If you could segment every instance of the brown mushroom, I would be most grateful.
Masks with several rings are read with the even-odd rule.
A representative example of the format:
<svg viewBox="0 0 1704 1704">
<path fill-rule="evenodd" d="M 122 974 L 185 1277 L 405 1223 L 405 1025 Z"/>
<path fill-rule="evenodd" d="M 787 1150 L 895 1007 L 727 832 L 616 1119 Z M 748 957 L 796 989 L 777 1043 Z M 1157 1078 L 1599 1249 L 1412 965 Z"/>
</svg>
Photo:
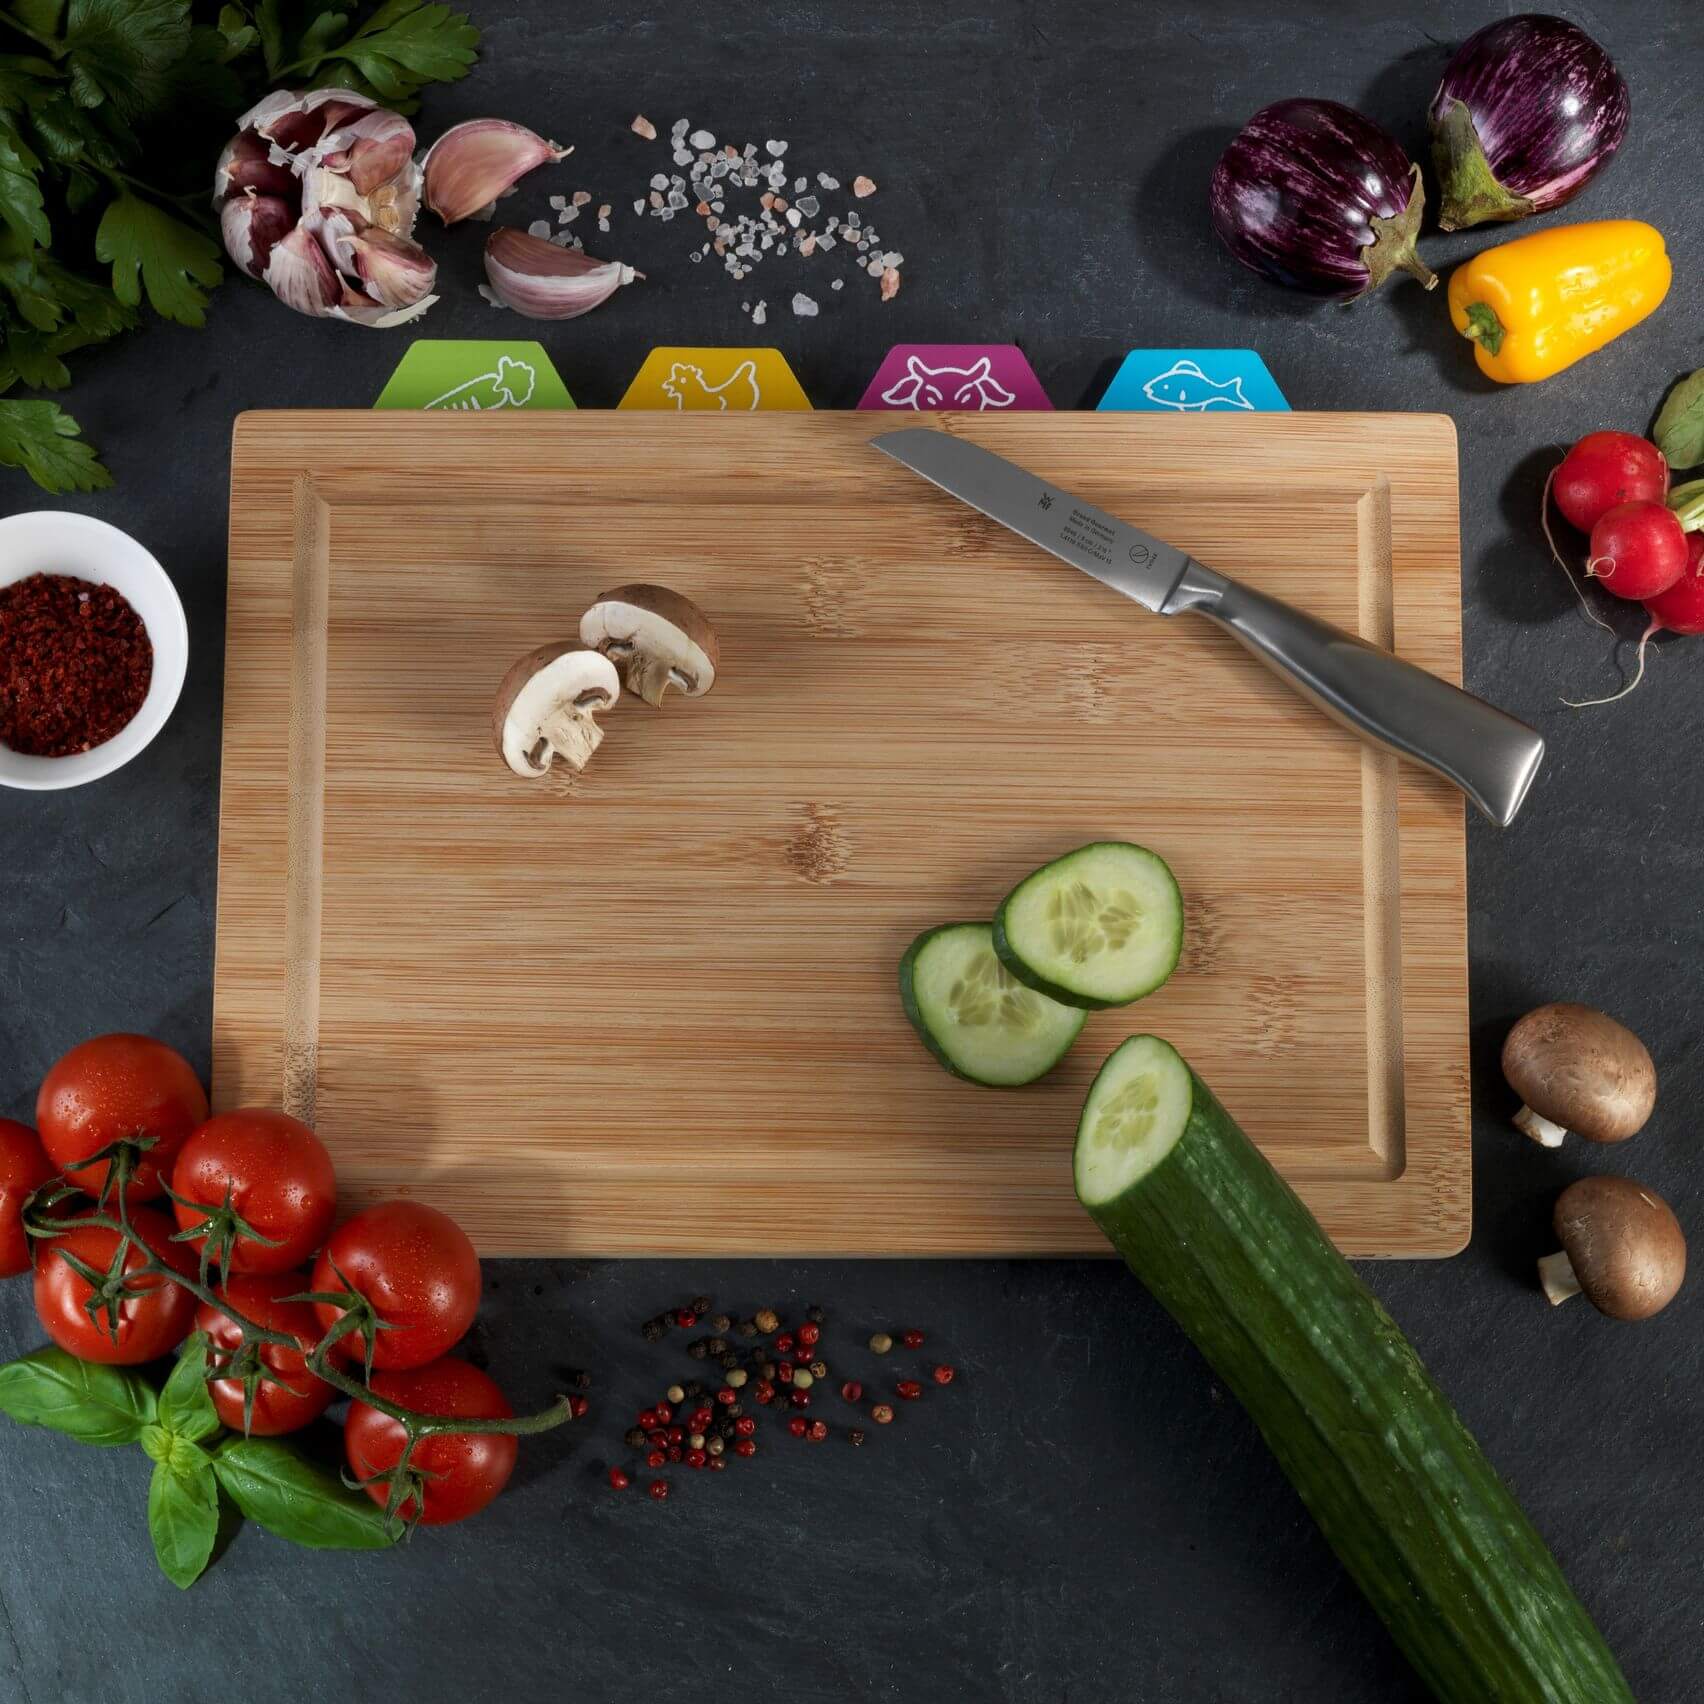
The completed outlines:
<svg viewBox="0 0 1704 1704">
<path fill-rule="evenodd" d="M 1653 1316 L 1670 1302 L 1685 1278 L 1686 1240 L 1674 1213 L 1659 1195 L 1628 1178 L 1596 1175 L 1576 1181 L 1558 1196 L 1552 1222 L 1563 1249 L 1538 1261 L 1540 1283 L 1553 1306 L 1581 1293 L 1608 1317 L 1634 1322 Z"/>
<path fill-rule="evenodd" d="M 1584 1005 L 1563 1002 L 1544 1005 L 1523 1016 L 1509 1033 L 1502 1051 L 1503 1076 L 1524 1102 L 1513 1121 L 1518 1129 L 1545 1147 L 1558 1147 L 1569 1130 L 1591 1141 L 1609 1144 L 1624 1141 L 1640 1131 L 1652 1112 L 1656 1096 L 1656 1074 L 1649 1052 L 1633 1033 L 1617 1021 Z"/>
<path fill-rule="evenodd" d="M 604 736 L 595 714 L 612 706 L 620 696 L 620 682 L 614 665 L 599 653 L 561 642 L 538 648 L 517 661 L 504 675 L 493 710 L 493 734 L 497 750 L 513 773 L 532 779 L 546 774 L 558 756 L 576 774 L 583 770 Z"/>
<path fill-rule="evenodd" d="M 630 583 L 603 594 L 581 619 L 580 641 L 609 657 L 619 669 L 625 688 L 656 708 L 671 685 L 688 697 L 702 696 L 713 686 L 719 664 L 719 645 L 708 619 L 692 600 L 663 586 Z"/>
</svg>

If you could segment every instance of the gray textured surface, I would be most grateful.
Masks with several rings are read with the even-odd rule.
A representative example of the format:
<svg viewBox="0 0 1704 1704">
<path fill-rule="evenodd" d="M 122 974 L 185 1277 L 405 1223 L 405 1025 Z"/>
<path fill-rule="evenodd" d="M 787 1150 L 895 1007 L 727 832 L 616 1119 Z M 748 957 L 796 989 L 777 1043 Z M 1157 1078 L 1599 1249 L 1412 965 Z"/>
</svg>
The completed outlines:
<svg viewBox="0 0 1704 1704">
<path fill-rule="evenodd" d="M 867 211 L 908 262 L 897 303 L 852 282 L 809 324 L 777 310 L 795 286 L 779 265 L 758 273 L 774 334 L 818 406 L 850 406 L 892 341 L 1016 338 L 1062 407 L 1094 400 L 1120 352 L 1133 345 L 1256 345 L 1297 407 L 1446 409 L 1461 427 L 1467 680 L 1547 731 L 1552 755 L 1516 830 L 1470 829 L 1477 1170 L 1474 1244 L 1450 1264 L 1364 1268 L 1553 1544 L 1645 1700 L 1704 1692 L 1694 1626 L 1704 1498 L 1696 1471 L 1697 1290 L 1646 1327 L 1613 1326 L 1579 1304 L 1552 1315 L 1530 1283 L 1554 1190 L 1591 1165 L 1637 1172 L 1695 1223 L 1701 1200 L 1690 1112 L 1700 1097 L 1702 738 L 1697 642 L 1663 647 L 1637 698 L 1577 716 L 1555 702 L 1614 686 L 1603 635 L 1580 622 L 1533 527 L 1544 468 L 1583 429 L 1646 426 L 1667 383 L 1698 363 L 1700 227 L 1683 200 L 1692 131 L 1689 10 L 1676 2 L 1573 12 L 1617 52 L 1635 91 L 1629 142 L 1575 214 L 1649 216 L 1668 229 L 1678 282 L 1652 324 L 1543 388 L 1496 393 L 1446 327 L 1443 303 L 1404 280 L 1349 313 L 1299 305 L 1226 262 L 1205 227 L 1205 175 L 1232 126 L 1265 101 L 1304 92 L 1350 99 L 1413 144 L 1446 50 L 1489 9 L 1352 0 L 1331 8 L 1242 0 L 1182 11 L 1080 4 L 658 6 L 574 24 L 575 7 L 482 4 L 487 56 L 475 78 L 429 100 L 421 129 L 496 110 L 580 144 L 573 162 L 510 205 L 531 219 L 554 189 L 583 185 L 623 206 L 657 167 L 624 127 L 634 111 L 793 144 L 793 161 L 882 183 Z M 492 1267 L 482 1343 L 518 1402 L 546 1396 L 555 1363 L 593 1365 L 601 1381 L 593 1420 L 524 1449 L 519 1483 L 487 1516 L 385 1558 L 313 1557 L 247 1530 L 188 1597 L 155 1576 L 146 1548 L 143 1461 L 11 1428 L 0 1433 L 0 1698 L 46 1703 L 579 1696 L 621 1702 L 710 1687 L 801 1700 L 954 1698 L 1231 1704 L 1418 1699 L 1419 1692 L 1238 1412 L 1143 1291 L 1106 1264 L 514 1265 Z M 292 318 L 252 286 L 223 290 L 205 335 L 158 326 L 81 366 L 72 405 L 120 480 L 88 509 L 134 531 L 167 562 L 188 604 L 194 649 L 184 702 L 159 743 L 121 775 L 74 794 L 0 799 L 0 1111 L 27 1113 L 39 1075 L 70 1042 L 108 1027 L 151 1030 L 207 1063 L 228 428 L 239 408 L 368 403 L 405 340 Z M 689 1483 L 663 1508 L 604 1492 L 593 1467 L 651 1382 L 633 1322 L 702 1282 L 736 1305 L 822 1299 L 855 1325 L 918 1320 L 963 1368 L 958 1384 L 865 1447 L 771 1448 L 739 1476 Z M 1549 995 L 1603 1003 L 1639 1028 L 1659 1061 L 1663 1101 L 1653 1128 L 1622 1152 L 1541 1154 L 1507 1130 L 1494 1050 L 1510 1017 Z M 610 245 L 652 281 L 544 339 L 581 403 L 611 404 L 653 342 L 745 341 L 740 287 L 685 259 L 682 228 L 631 220 Z M 472 229 L 436 240 L 447 294 L 427 325 L 435 336 L 492 334 Z M 25 1285 L 0 1288 L 0 1356 L 39 1341 Z M 1439 270 L 1491 239 L 1471 233 L 1425 245 Z M 9 477 L 5 501 L 33 507 L 30 488 Z"/>
</svg>

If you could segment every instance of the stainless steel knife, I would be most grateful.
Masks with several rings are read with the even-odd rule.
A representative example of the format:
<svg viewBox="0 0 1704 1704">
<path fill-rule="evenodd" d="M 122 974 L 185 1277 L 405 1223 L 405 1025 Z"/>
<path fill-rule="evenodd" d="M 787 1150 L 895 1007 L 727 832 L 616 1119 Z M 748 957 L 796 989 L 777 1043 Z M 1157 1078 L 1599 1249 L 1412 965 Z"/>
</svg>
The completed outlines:
<svg viewBox="0 0 1704 1704">
<path fill-rule="evenodd" d="M 872 437 L 872 445 L 1000 524 L 1160 615 L 1191 611 L 1216 622 L 1305 697 L 1362 737 L 1423 765 L 1453 783 L 1490 819 L 1506 828 L 1519 811 L 1544 755 L 1543 737 L 1519 720 L 1391 653 L 1206 567 L 1176 548 L 1040 479 L 1002 456 L 936 429 L 917 427 Z"/>
</svg>

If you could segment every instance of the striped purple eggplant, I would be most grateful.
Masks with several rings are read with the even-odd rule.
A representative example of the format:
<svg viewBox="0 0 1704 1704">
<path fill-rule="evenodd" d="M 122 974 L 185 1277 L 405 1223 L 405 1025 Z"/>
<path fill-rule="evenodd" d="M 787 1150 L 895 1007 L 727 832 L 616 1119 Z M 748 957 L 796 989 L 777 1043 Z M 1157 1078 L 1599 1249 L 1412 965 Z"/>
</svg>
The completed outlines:
<svg viewBox="0 0 1704 1704">
<path fill-rule="evenodd" d="M 1263 108 L 1238 133 L 1215 165 L 1210 188 L 1210 211 L 1215 230 L 1235 258 L 1273 281 L 1320 296 L 1351 300 L 1380 285 L 1394 269 L 1409 271 L 1431 289 L 1438 282 L 1414 250 L 1425 201 L 1421 175 L 1392 136 L 1348 106 L 1326 100 L 1292 99 Z"/>
<path fill-rule="evenodd" d="M 1444 231 L 1463 229 L 1488 221 L 1508 221 L 1564 204 L 1576 195 L 1617 150 L 1628 124 L 1629 100 L 1626 82 L 1604 49 L 1576 25 L 1556 16 L 1525 14 L 1493 22 L 1466 40 L 1449 63 L 1429 111 L 1434 157 L 1442 192 L 1440 223 Z"/>
</svg>

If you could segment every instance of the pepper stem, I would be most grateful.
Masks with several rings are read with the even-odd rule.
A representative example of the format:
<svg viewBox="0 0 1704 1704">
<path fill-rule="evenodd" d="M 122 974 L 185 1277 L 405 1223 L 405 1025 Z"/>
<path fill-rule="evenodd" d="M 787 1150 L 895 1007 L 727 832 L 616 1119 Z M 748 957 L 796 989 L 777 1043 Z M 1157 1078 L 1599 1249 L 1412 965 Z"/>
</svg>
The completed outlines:
<svg viewBox="0 0 1704 1704">
<path fill-rule="evenodd" d="M 1492 308 L 1483 302 L 1468 304 L 1465 310 L 1467 324 L 1461 329 L 1464 336 L 1479 343 L 1494 357 L 1499 352 L 1506 334 L 1505 329 Z"/>
</svg>

